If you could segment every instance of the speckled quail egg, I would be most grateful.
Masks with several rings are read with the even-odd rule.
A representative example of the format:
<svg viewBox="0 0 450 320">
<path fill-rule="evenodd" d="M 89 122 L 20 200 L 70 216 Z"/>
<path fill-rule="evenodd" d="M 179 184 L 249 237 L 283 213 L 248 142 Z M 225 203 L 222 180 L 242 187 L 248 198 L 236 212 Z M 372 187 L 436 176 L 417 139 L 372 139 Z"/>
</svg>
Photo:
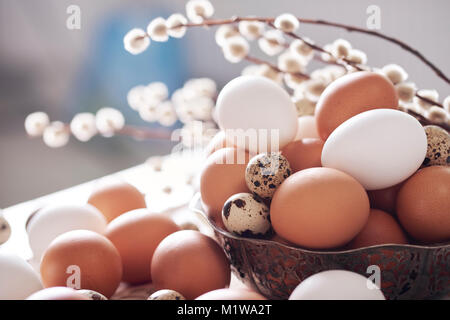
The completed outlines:
<svg viewBox="0 0 450 320">
<path fill-rule="evenodd" d="M 248 237 L 262 238 L 271 235 L 271 226 L 269 213 L 269 209 L 262 199 L 259 198 L 255 195 L 248 193 L 239 193 L 232 196 L 226 201 L 222 211 L 222 219 L 227 230 L 238 235 Z"/>
<path fill-rule="evenodd" d="M 429 125 L 424 127 L 427 137 L 427 141 L 428 145 L 427 149 L 427 153 L 422 166 L 432 166 L 437 165 L 450 166 L 450 135 L 447 131 L 442 128 L 438 126 L 433 125 Z"/>
<path fill-rule="evenodd" d="M 262 198 L 267 200 L 271 199 L 276 189 L 292 172 L 289 162 L 284 156 L 279 153 L 271 152 L 273 153 L 265 153 L 259 154 L 250 159 L 246 169 L 245 179 L 248 187 L 251 191 Z"/>
<path fill-rule="evenodd" d="M 0 214 L 0 245 L 6 242 L 9 238 L 11 233 L 11 229 L 9 224 L 5 218 Z"/>
<path fill-rule="evenodd" d="M 155 292 L 149 296 L 150 297 L 146 300 L 186 300 L 185 297 L 176 291 L 167 289 L 163 289 Z"/>
<path fill-rule="evenodd" d="M 80 293 L 88 298 L 92 300 L 108 300 L 105 296 L 100 293 L 97 292 L 92 290 L 84 289 L 80 289 L 82 290 L 77 290 L 78 293 Z"/>
</svg>

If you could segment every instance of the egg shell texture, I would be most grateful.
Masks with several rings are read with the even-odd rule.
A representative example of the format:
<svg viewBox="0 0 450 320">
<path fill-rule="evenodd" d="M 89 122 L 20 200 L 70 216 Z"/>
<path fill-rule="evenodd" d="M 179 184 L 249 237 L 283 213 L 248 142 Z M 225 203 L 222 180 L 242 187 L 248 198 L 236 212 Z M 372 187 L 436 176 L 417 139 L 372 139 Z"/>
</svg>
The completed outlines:
<svg viewBox="0 0 450 320">
<path fill-rule="evenodd" d="M 306 169 L 293 174 L 282 183 L 275 193 L 270 206 L 271 221 L 275 232 L 285 239 L 299 246 L 318 249 L 326 249 L 339 247 L 347 243 L 361 231 L 367 221 L 369 213 L 369 203 L 367 195 L 363 187 L 353 178 L 347 174 L 335 169 L 318 167 Z"/>
<path fill-rule="evenodd" d="M 202 203 L 210 219 L 216 223 L 222 224 L 221 212 L 224 204 L 227 199 L 234 194 L 249 191 L 245 179 L 245 173 L 249 157 L 248 153 L 234 148 L 224 148 L 215 152 L 208 158 L 203 166 L 200 177 L 200 190 Z"/>
<path fill-rule="evenodd" d="M 231 273 L 229 263 L 222 248 L 211 238 L 197 231 L 183 230 L 172 234 L 167 237 L 160 243 L 155 252 L 152 261 L 151 268 L 152 282 L 158 290 L 170 288 L 180 293 L 188 300 L 194 299 L 204 293 L 217 289 L 223 288 L 229 285 Z"/>
<path fill-rule="evenodd" d="M 198 300 L 268 300 L 260 294 L 250 290 L 244 289 L 240 289 L 242 288 L 236 289 L 227 288 L 225 289 L 220 289 L 208 292 L 195 299 Z"/>
<path fill-rule="evenodd" d="M 296 172 L 304 169 L 321 166 L 321 156 L 324 143 L 321 139 L 313 138 L 305 138 L 300 140 L 294 141 L 285 146 L 282 150 L 282 154 L 286 157 L 290 165 L 293 172 Z"/>
<path fill-rule="evenodd" d="M 112 242 L 119 252 L 121 257 L 123 268 L 123 273 L 122 280 L 126 282 L 135 284 L 147 282 L 151 281 L 150 269 L 151 261 L 155 250 L 158 245 L 164 238 L 170 234 L 180 230 L 180 228 L 168 216 L 158 213 L 153 213 L 146 209 L 136 209 L 123 214 L 118 217 L 109 223 L 105 235 Z"/>
<path fill-rule="evenodd" d="M 426 134 L 421 124 L 415 118 L 404 112 L 388 109 L 376 109 L 359 114 L 342 123 L 328 138 L 324 145 L 321 158 L 322 166 L 338 169 L 349 174 L 359 181 L 367 190 L 383 189 L 397 184 L 403 181 L 413 174 L 421 165 L 425 157 L 427 146 Z"/>
<path fill-rule="evenodd" d="M 276 189 L 291 173 L 290 164 L 284 156 L 278 153 L 265 153 L 257 155 L 250 159 L 246 169 L 245 179 L 248 187 L 252 192 L 265 199 L 271 199 Z"/>
<path fill-rule="evenodd" d="M 424 166 L 430 166 L 437 165 L 450 166 L 450 134 L 445 130 L 437 126 L 430 125 L 432 126 L 426 126 L 424 127 L 427 137 L 427 144 L 428 142 L 427 153 L 425 159 L 423 163 Z"/>
<path fill-rule="evenodd" d="M 41 276 L 44 287 L 66 286 L 71 275 L 79 276 L 79 281 L 80 289 L 88 289 L 96 291 L 102 294 L 108 298 L 112 296 L 119 284 L 122 277 L 122 264 L 119 252 L 107 238 L 94 232 L 85 230 L 75 230 L 63 234 L 54 239 L 43 255 L 40 267 Z M 77 266 L 73 270 L 67 268 Z M 80 273 L 76 275 L 76 270 Z"/>
<path fill-rule="evenodd" d="M 397 215 L 401 224 L 410 235 L 417 240 L 426 243 L 431 243 L 442 242 L 450 240 L 450 167 L 446 166 L 432 166 L 421 169 L 406 181 L 399 191 L 397 198 Z"/>
<path fill-rule="evenodd" d="M 261 152 L 276 151 L 294 139 L 297 133 L 297 129 L 298 125 L 296 108 L 289 95 L 284 89 L 270 80 L 263 77 L 251 76 L 242 76 L 234 79 L 225 85 L 218 96 L 216 108 L 218 121 L 220 128 L 226 131 L 227 140 L 232 142 L 239 147 L 243 147 L 252 152 L 256 153 Z M 251 138 L 254 133 L 256 138 L 255 143 L 239 141 L 230 138 L 230 130 L 237 135 L 236 129 L 245 130 L 250 130 L 247 135 L 245 132 L 242 136 Z M 272 141 L 271 137 L 272 129 L 278 133 L 278 141 Z"/>
<path fill-rule="evenodd" d="M 185 300 L 185 298 L 179 293 L 173 290 L 164 289 L 154 292 L 153 295 L 152 293 L 148 299 L 149 300 Z"/>
<path fill-rule="evenodd" d="M 137 188 L 123 181 L 118 180 L 99 185 L 94 189 L 87 202 L 97 208 L 106 218 L 108 222 L 112 221 L 116 217 L 124 213 L 132 210 L 146 207 L 145 197 Z"/>
<path fill-rule="evenodd" d="M 321 95 L 317 104 L 315 114 L 317 129 L 322 140 L 326 141 L 329 135 L 341 124 L 348 119 L 362 112 L 379 108 L 385 108 L 398 109 L 398 97 L 395 88 L 388 78 L 380 74 L 366 71 L 361 71 L 348 74 L 341 77 L 331 83 L 324 91 Z"/>
<path fill-rule="evenodd" d="M 249 193 L 239 193 L 229 198 L 226 202 L 223 209 L 222 218 L 225 226 L 227 230 L 241 236 L 256 237 L 263 237 L 270 233 L 271 227 L 269 213 L 269 209 L 263 202 L 263 201 L 256 196 Z"/>
<path fill-rule="evenodd" d="M 0 245 L 6 242 L 9 238 L 11 233 L 11 229 L 9 224 L 4 217 L 0 215 Z"/>
<path fill-rule="evenodd" d="M 42 285 L 38 274 L 28 262 L 17 256 L 12 254 L 0 253 L 0 300 L 23 300 L 33 293 L 42 289 Z"/>
</svg>

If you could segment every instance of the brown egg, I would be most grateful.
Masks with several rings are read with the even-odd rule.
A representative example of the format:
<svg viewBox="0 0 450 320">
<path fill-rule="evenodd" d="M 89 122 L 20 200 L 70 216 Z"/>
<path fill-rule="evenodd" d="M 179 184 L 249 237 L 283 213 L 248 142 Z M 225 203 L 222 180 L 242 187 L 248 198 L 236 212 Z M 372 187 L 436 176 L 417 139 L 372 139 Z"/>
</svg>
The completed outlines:
<svg viewBox="0 0 450 320">
<path fill-rule="evenodd" d="M 402 185 L 402 183 L 383 189 L 367 191 L 369 198 L 370 203 L 372 208 L 379 209 L 394 215 L 396 210 L 396 202 L 397 194 L 399 190 Z"/>
<path fill-rule="evenodd" d="M 91 300 L 86 296 L 74 289 L 66 287 L 50 287 L 36 292 L 29 296 L 26 300 Z"/>
<path fill-rule="evenodd" d="M 54 239 L 44 253 L 41 262 L 40 269 L 42 280 L 44 287 L 79 285 L 79 289 L 88 289 L 96 291 L 109 298 L 114 293 L 118 286 L 122 277 L 122 265 L 119 253 L 112 243 L 105 237 L 92 231 L 82 230 L 75 230 L 63 234 Z"/>
<path fill-rule="evenodd" d="M 205 149 L 205 153 L 207 157 L 208 157 L 216 151 L 227 147 L 234 147 L 234 145 L 225 139 L 225 132 L 223 131 L 219 131 L 210 141 Z"/>
<path fill-rule="evenodd" d="M 208 292 L 196 298 L 196 300 L 268 300 L 260 294 L 250 290 L 240 288 L 236 289 L 225 288 L 223 289 L 219 289 Z"/>
<path fill-rule="evenodd" d="M 388 78 L 380 74 L 372 72 L 363 71 L 361 72 L 356 72 L 345 75 L 332 82 L 322 93 L 316 106 L 315 114 L 317 129 L 322 140 L 325 141 L 334 129 L 346 120 L 362 112 L 379 108 L 386 108 L 397 109 L 398 105 L 398 97 L 395 88 Z"/>
<path fill-rule="evenodd" d="M 153 254 L 157 246 L 164 238 L 170 234 L 180 230 L 180 228 L 168 217 L 159 213 L 152 213 L 147 209 L 136 209 L 123 214 L 118 217 L 108 224 L 105 236 L 112 242 L 119 252 L 122 260 L 123 272 L 122 280 L 134 284 L 148 282 L 151 280 L 150 271 L 150 267 Z"/>
<path fill-rule="evenodd" d="M 190 300 L 210 291 L 228 286 L 230 281 L 230 266 L 222 248 L 211 238 L 197 231 L 183 230 L 172 234 L 165 238 L 158 246 L 154 254 L 151 266 L 151 273 L 153 283 L 157 289 L 165 289 L 169 288 L 178 292 L 183 295 L 186 299 Z"/>
<path fill-rule="evenodd" d="M 294 173 L 295 172 L 309 168 L 321 166 L 321 154 L 324 143 L 321 139 L 307 138 L 299 140 L 290 143 L 281 150 L 283 155 L 286 157 Z"/>
<path fill-rule="evenodd" d="M 406 235 L 395 219 L 389 214 L 383 211 L 376 209 L 371 209 L 367 223 L 359 234 L 350 242 L 349 247 L 352 248 L 359 248 L 382 244 L 407 244 L 408 242 Z"/>
<path fill-rule="evenodd" d="M 311 115 L 306 115 L 298 118 L 298 129 L 297 134 L 294 140 L 298 140 L 306 138 L 320 138 L 318 133 L 316 124 L 315 117 Z"/>
<path fill-rule="evenodd" d="M 135 187 L 123 181 L 115 181 L 100 185 L 93 191 L 87 202 L 97 208 L 106 218 L 108 222 L 109 222 L 120 215 L 124 213 L 132 210 L 146 207 L 145 199 L 142 193 Z"/>
<path fill-rule="evenodd" d="M 348 174 L 331 168 L 310 168 L 295 173 L 286 179 L 278 188 L 272 200 L 270 209 L 272 226 L 281 237 L 300 246 L 317 249 L 326 249 L 338 247 L 347 243 L 359 233 L 367 222 L 369 211 L 369 202 L 367 194 L 362 185 Z"/>
<path fill-rule="evenodd" d="M 450 167 L 444 166 L 432 166 L 420 170 L 407 180 L 400 189 L 397 196 L 397 215 L 401 224 L 412 237 L 418 240 L 426 243 L 441 242 L 450 240 Z"/>
<path fill-rule="evenodd" d="M 232 195 L 243 192 L 249 192 L 245 179 L 245 173 L 247 164 L 249 160 L 249 156 L 247 152 L 233 148 L 223 148 L 213 153 L 206 161 L 201 172 L 200 183 L 200 189 L 202 202 L 205 209 L 211 220 L 219 224 L 222 219 L 221 214 L 222 208 L 226 200 Z"/>
</svg>

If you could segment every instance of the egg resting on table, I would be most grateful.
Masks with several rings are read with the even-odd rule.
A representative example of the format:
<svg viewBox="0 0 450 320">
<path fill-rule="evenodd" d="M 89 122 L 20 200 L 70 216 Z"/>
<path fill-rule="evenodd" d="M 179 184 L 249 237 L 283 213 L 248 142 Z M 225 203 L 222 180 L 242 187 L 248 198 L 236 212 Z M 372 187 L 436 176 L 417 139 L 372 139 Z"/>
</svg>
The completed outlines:
<svg viewBox="0 0 450 320">
<path fill-rule="evenodd" d="M 167 216 L 161 213 L 156 213 L 152 212 L 147 209 L 136 209 L 123 214 L 111 221 L 107 227 L 105 235 L 114 245 L 120 253 L 123 269 L 122 281 L 134 284 L 149 282 L 151 278 L 149 267 L 155 250 L 158 245 L 164 238 L 170 234 L 180 230 L 180 228 Z"/>
<path fill-rule="evenodd" d="M 183 230 L 174 233 L 166 237 L 158 246 L 154 254 L 151 265 L 151 270 L 152 282 L 157 290 L 169 288 L 178 292 L 184 296 L 188 300 L 194 299 L 202 294 L 216 289 L 223 288 L 229 285 L 231 275 L 229 262 L 223 250 L 215 240 L 197 231 Z"/>
<path fill-rule="evenodd" d="M 428 144 L 426 157 L 423 163 L 424 166 L 430 166 L 437 165 L 450 166 L 450 135 L 447 131 L 440 127 L 432 125 L 424 127 L 427 138 L 427 144 Z"/>
<path fill-rule="evenodd" d="M 97 208 L 106 218 L 108 222 L 112 221 L 115 218 L 124 213 L 135 209 L 146 208 L 145 196 L 136 188 L 130 184 L 119 180 L 98 185 L 94 190 L 88 199 L 88 203 Z"/>
<path fill-rule="evenodd" d="M 173 290 L 165 289 L 154 292 L 154 293 L 149 296 L 150 297 L 146 300 L 186 300 L 181 294 Z"/>
<path fill-rule="evenodd" d="M 60 235 L 52 241 L 50 245 L 44 253 L 41 262 L 40 271 L 44 287 L 65 286 L 72 284 L 77 286 L 81 289 L 87 289 L 96 291 L 102 294 L 108 298 L 112 296 L 119 285 L 122 275 L 122 264 L 120 254 L 111 241 L 104 236 L 91 231 L 83 230 L 75 230 Z"/>
<path fill-rule="evenodd" d="M 269 209 L 265 203 L 255 195 L 248 193 L 240 193 L 230 197 L 225 203 L 222 214 L 223 222 L 227 230 L 238 235 L 246 237 L 255 237 L 259 238 L 267 236 L 271 233 L 271 227 L 269 213 Z"/>
<path fill-rule="evenodd" d="M 77 290 L 71 289 L 73 288 L 58 286 L 46 288 L 34 293 L 27 298 L 27 300 L 93 300 Z"/>
<path fill-rule="evenodd" d="M 267 200 L 271 199 L 276 189 L 291 173 L 290 164 L 284 156 L 278 153 L 262 153 L 264 154 L 259 154 L 251 158 L 247 166 L 245 175 L 246 183 L 249 189 L 260 197 Z"/>
</svg>

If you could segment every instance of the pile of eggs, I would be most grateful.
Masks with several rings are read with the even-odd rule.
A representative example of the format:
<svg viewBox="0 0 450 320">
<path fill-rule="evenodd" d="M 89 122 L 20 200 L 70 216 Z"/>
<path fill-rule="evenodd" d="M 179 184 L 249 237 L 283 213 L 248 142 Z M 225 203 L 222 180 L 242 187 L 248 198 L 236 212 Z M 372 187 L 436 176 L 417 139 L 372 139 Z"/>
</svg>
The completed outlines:
<svg viewBox="0 0 450 320">
<path fill-rule="evenodd" d="M 269 80 L 259 77 L 243 76 L 230 81 L 219 94 L 217 102 L 217 118 L 221 130 L 207 148 L 208 157 L 201 173 L 200 187 L 202 204 L 211 221 L 218 226 L 238 236 L 271 239 L 288 245 L 317 250 L 353 249 L 383 244 L 432 244 L 450 241 L 450 137 L 448 132 L 437 126 L 423 126 L 416 118 L 398 109 L 398 98 L 393 84 L 382 74 L 362 71 L 346 75 L 332 82 L 320 96 L 314 116 L 297 117 L 295 106 L 283 89 Z"/>
<path fill-rule="evenodd" d="M 116 180 L 101 184 L 96 187 L 85 204 L 73 205 L 51 205 L 43 207 L 30 216 L 26 224 L 26 228 L 30 245 L 34 255 L 33 260 L 38 262 L 38 272 L 26 261 L 14 255 L 0 253 L 0 299 L 65 300 L 105 300 L 111 298 L 117 291 L 120 284 L 135 285 L 151 283 L 156 292 L 149 296 L 148 300 L 171 300 L 194 299 L 213 290 L 226 288 L 230 282 L 230 266 L 223 250 L 213 239 L 197 231 L 184 229 L 165 213 L 155 213 L 147 209 L 143 194 L 133 186 L 123 181 Z"/>
<path fill-rule="evenodd" d="M 315 115 L 297 118 L 295 107 L 289 96 L 281 87 L 262 77 L 239 77 L 228 83 L 220 93 L 217 103 L 217 118 L 221 130 L 207 148 L 207 157 L 200 173 L 200 193 L 204 208 L 213 223 L 239 236 L 270 239 L 289 245 L 318 250 L 365 247 L 378 244 L 435 243 L 450 240 L 450 200 L 449 133 L 436 126 L 423 127 L 415 118 L 397 109 L 398 98 L 392 84 L 383 75 L 367 72 L 356 72 L 340 78 L 327 87 L 320 98 Z M 198 231 L 180 227 L 169 215 L 149 211 L 143 196 L 138 189 L 123 181 L 109 181 L 96 187 L 86 203 L 77 205 L 53 205 L 44 207 L 32 214 L 25 226 L 39 273 L 27 262 L 16 256 L 0 253 L 0 299 L 77 300 L 105 300 L 113 297 L 121 283 L 132 285 L 151 283 L 155 291 L 147 300 L 216 300 L 266 299 L 262 295 L 245 288 L 229 288 L 231 275 L 229 262 L 222 248 L 214 239 Z M 359 274 L 342 270 L 331 270 L 315 274 L 302 282 L 291 294 L 290 299 L 385 299 L 381 291 L 368 288 L 367 279 Z M 0 244 L 9 237 L 9 226 L 0 216 Z"/>
</svg>

